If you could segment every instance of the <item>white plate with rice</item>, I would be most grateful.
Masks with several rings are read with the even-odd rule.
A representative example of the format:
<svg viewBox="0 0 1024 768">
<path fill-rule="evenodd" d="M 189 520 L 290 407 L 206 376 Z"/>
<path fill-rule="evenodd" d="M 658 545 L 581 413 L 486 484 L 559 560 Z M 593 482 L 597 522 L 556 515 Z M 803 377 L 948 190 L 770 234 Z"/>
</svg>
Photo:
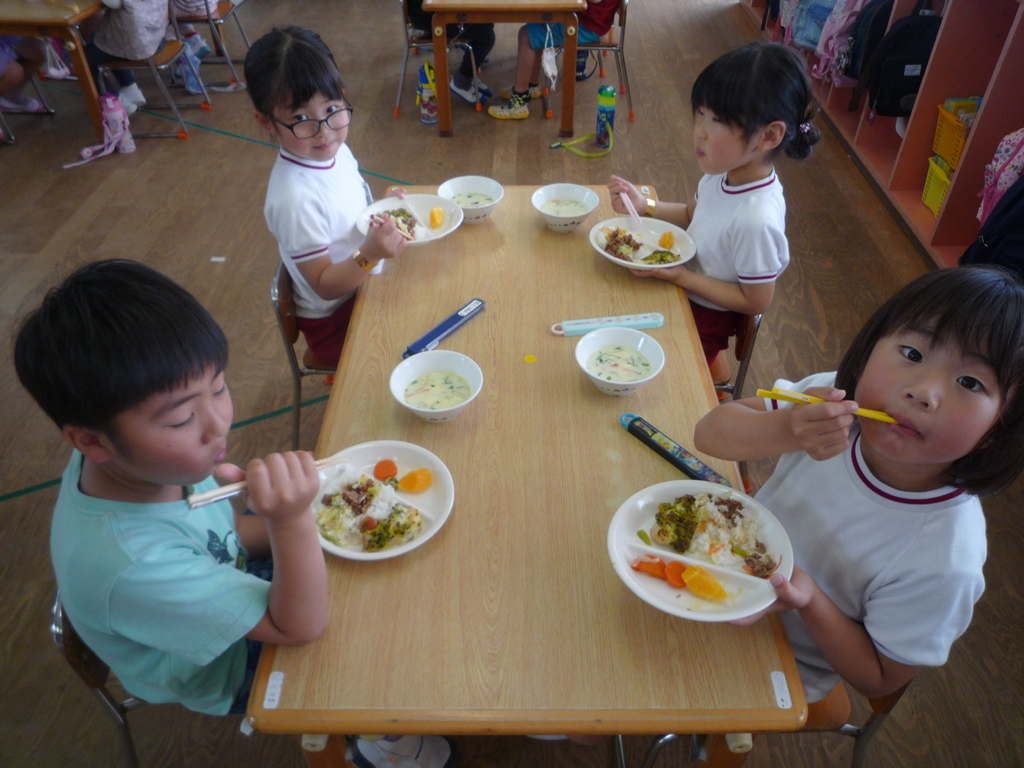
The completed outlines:
<svg viewBox="0 0 1024 768">
<path fill-rule="evenodd" d="M 321 546 L 327 552 L 343 558 L 357 560 L 381 560 L 403 555 L 426 543 L 446 522 L 454 503 L 454 484 L 449 470 L 436 455 L 422 447 L 407 442 L 383 440 L 359 444 L 343 450 L 348 463 L 320 470 L 321 486 L 313 505 Z M 426 468 L 432 472 L 432 485 L 422 492 L 408 492 L 399 490 L 374 480 L 381 488 L 367 513 L 375 517 L 387 517 L 395 502 L 413 507 L 419 511 L 423 529 L 413 539 L 389 548 L 373 552 L 364 551 L 361 535 L 358 530 L 358 519 L 350 514 L 333 511 L 324 502 L 325 497 L 336 493 L 347 483 L 364 475 L 372 479 L 375 465 L 383 459 L 391 459 L 398 465 L 398 479 L 415 469 Z"/>
<path fill-rule="evenodd" d="M 618 217 L 599 222 L 590 230 L 589 239 L 593 248 L 600 254 L 617 265 L 638 270 L 650 270 L 676 266 L 691 260 L 696 253 L 696 243 L 686 230 L 668 222 L 656 219 L 646 218 L 642 220 L 644 231 L 638 233 L 631 217 Z M 608 251 L 608 236 L 616 230 L 628 234 L 639 249 L 626 255 L 617 255 Z M 645 263 L 644 259 L 651 258 L 654 252 L 668 250 L 673 258 L 665 257 L 665 261 L 660 263 Z M 671 232 L 674 242 L 668 249 L 663 248 L 657 240 L 666 232 Z"/>
<path fill-rule="evenodd" d="M 788 536 L 776 517 L 753 498 L 718 484 L 693 480 L 676 480 L 653 485 L 636 493 L 620 506 L 610 522 L 607 541 L 610 559 L 617 574 L 632 592 L 652 606 L 673 615 L 697 621 L 722 622 L 744 618 L 768 607 L 775 599 L 775 592 L 767 579 L 754 576 L 746 571 L 744 558 L 732 550 L 753 551 L 755 539 L 763 544 L 767 554 L 779 565 L 776 571 L 790 578 L 793 568 L 793 552 Z M 711 520 L 693 538 L 689 548 L 683 553 L 676 552 L 670 545 L 645 542 L 638 533 L 642 529 L 649 537 L 660 503 L 671 503 L 686 495 L 694 496 L 702 517 Z M 723 585 L 728 595 L 723 601 L 701 599 L 685 588 L 672 587 L 668 582 L 631 568 L 634 559 L 645 554 L 656 555 L 666 562 L 677 560 L 702 567 Z M 735 528 L 723 519 L 719 506 L 725 499 L 739 501 L 742 520 Z"/>
<path fill-rule="evenodd" d="M 361 212 L 356 222 L 357 230 L 365 236 L 369 231 L 371 216 L 396 211 L 406 211 L 415 218 L 416 223 L 412 231 L 413 238 L 407 242 L 412 246 L 428 243 L 444 237 L 457 229 L 463 221 L 464 213 L 461 207 L 452 200 L 435 195 L 421 194 L 408 194 L 404 198 L 388 197 L 374 202 Z M 433 208 L 441 208 L 444 212 L 444 219 L 440 226 L 433 228 L 429 227 L 430 213 Z"/>
</svg>

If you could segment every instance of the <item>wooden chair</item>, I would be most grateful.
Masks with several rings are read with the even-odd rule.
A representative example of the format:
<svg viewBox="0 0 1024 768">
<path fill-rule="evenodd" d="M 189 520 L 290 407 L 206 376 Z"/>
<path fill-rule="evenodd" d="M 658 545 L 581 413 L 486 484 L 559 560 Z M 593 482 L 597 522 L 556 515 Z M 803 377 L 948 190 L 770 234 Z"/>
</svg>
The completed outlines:
<svg viewBox="0 0 1024 768">
<path fill-rule="evenodd" d="M 208 25 L 217 55 L 207 57 L 203 62 L 226 64 L 230 72 L 229 82 L 211 84 L 211 88 L 232 91 L 245 89 L 245 84 L 239 77 L 233 64 L 242 63 L 242 59 L 232 59 L 225 43 L 221 28 L 230 17 L 234 19 L 247 49 L 252 46 L 237 14 L 238 7 L 245 0 L 219 0 L 214 11 L 207 5 L 205 13 L 175 16 L 177 22 L 194 23 L 204 23 Z"/>
<path fill-rule="evenodd" d="M 166 41 L 163 47 L 152 56 L 138 60 L 119 59 L 107 62 L 99 66 L 97 82 L 101 93 L 105 92 L 105 83 L 104 72 L 108 70 L 139 69 L 149 69 L 166 100 L 166 104 L 146 105 L 151 109 L 171 109 L 177 120 L 180 129 L 177 133 L 167 132 L 140 133 L 133 129 L 131 134 L 135 138 L 188 138 L 188 131 L 178 108 L 160 74 L 160 70 L 166 70 L 173 66 L 178 58 L 182 58 L 193 73 L 202 90 L 203 103 L 182 105 L 184 107 L 210 109 L 210 101 L 208 92 L 190 58 L 182 55 L 184 51 L 184 43 L 179 39 Z"/>
<path fill-rule="evenodd" d="M 867 750 L 874 736 L 884 723 L 893 708 L 909 687 L 910 682 L 890 695 L 869 699 L 871 714 L 863 725 L 859 726 L 849 722 L 852 709 L 844 684 L 840 683 L 825 699 L 808 705 L 808 720 L 798 733 L 813 732 L 838 732 L 855 739 L 850 768 L 867 768 Z M 711 734 L 703 743 L 704 756 L 697 763 L 698 768 L 742 768 L 746 758 L 746 751 L 733 752 L 729 743 L 733 734 Z M 677 735 L 670 734 L 656 738 L 648 750 L 641 768 L 653 768 L 661 749 L 667 744 L 676 739 Z M 695 755 L 700 746 L 696 738 L 694 748 Z M 737 734 L 744 737 L 750 734 Z"/>
<path fill-rule="evenodd" d="M 414 27 L 409 16 L 407 0 L 398 0 L 402 7 L 403 15 L 403 36 L 405 40 L 404 52 L 394 112 L 394 117 L 399 117 L 401 101 L 410 50 L 417 54 L 420 49 L 433 52 L 433 44 L 431 35 L 420 36 L 421 31 Z M 458 48 L 469 53 L 472 62 L 474 84 L 477 94 L 477 100 L 475 104 L 476 111 L 482 111 L 482 106 L 488 99 L 479 95 L 479 80 L 477 74 L 477 64 L 471 47 L 457 35 L 448 40 L 448 52 L 453 48 Z M 435 85 L 437 87 L 448 87 L 447 83 Z"/>
<path fill-rule="evenodd" d="M 734 354 L 739 364 L 739 368 L 733 381 L 714 386 L 717 391 L 730 394 L 734 400 L 740 399 L 752 355 L 753 348 L 762 319 L 762 315 L 745 315 L 738 328 L 735 343 Z"/>
<path fill-rule="evenodd" d="M 147 702 L 132 696 L 119 700 L 108 687 L 110 676 L 110 667 L 93 653 L 77 633 L 63 610 L 60 595 L 58 591 L 52 610 L 51 637 L 73 670 L 89 687 L 115 722 L 122 743 L 127 765 L 138 768 L 139 764 L 127 717 L 127 713 L 142 706 Z"/>
<path fill-rule="evenodd" d="M 629 121 L 635 121 L 635 113 L 633 109 L 624 49 L 628 5 L 631 0 L 621 0 L 616 15 L 616 21 L 609 33 L 596 42 L 587 44 L 577 43 L 577 52 L 588 52 L 593 51 L 599 56 L 600 78 L 605 78 L 605 71 L 601 57 L 609 52 L 614 53 L 619 82 L 619 92 L 626 95 Z M 550 89 L 546 88 L 542 91 L 544 95 L 545 117 L 550 118 L 554 115 L 550 105 Z M 563 62 L 563 77 L 574 77 L 575 62 Z"/>
<path fill-rule="evenodd" d="M 295 350 L 295 345 L 300 335 L 295 310 L 292 279 L 284 265 L 279 260 L 271 285 L 270 296 L 286 351 L 293 381 L 292 408 L 292 449 L 297 450 L 299 446 L 300 429 L 301 383 L 302 377 L 312 375 L 333 375 L 337 369 L 320 360 L 307 348 L 300 366 Z"/>
</svg>

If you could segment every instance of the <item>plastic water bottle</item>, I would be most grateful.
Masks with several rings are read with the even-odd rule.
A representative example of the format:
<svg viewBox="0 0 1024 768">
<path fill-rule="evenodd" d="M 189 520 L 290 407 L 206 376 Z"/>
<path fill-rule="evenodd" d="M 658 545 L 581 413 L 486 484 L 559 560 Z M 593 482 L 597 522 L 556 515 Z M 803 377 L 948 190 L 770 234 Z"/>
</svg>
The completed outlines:
<svg viewBox="0 0 1024 768">
<path fill-rule="evenodd" d="M 422 122 L 426 124 L 435 124 L 439 121 L 436 97 L 436 85 L 433 67 L 428 61 L 421 66 L 419 73 L 419 81 L 417 93 L 417 102 L 420 106 Z"/>
<path fill-rule="evenodd" d="M 613 86 L 605 84 L 600 86 L 598 90 L 598 103 L 595 142 L 598 147 L 606 148 L 610 147 L 611 137 L 614 127 L 616 92 Z"/>
</svg>

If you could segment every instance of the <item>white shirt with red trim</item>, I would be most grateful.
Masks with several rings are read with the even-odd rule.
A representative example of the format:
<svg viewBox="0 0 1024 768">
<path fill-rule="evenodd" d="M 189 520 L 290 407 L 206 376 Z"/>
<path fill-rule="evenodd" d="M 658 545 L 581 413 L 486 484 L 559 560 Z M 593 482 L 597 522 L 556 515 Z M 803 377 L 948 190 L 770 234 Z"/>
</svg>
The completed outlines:
<svg viewBox="0 0 1024 768">
<path fill-rule="evenodd" d="M 805 570 L 845 615 L 863 624 L 879 653 L 906 665 L 937 666 L 945 663 L 952 644 L 970 624 L 974 605 L 984 590 L 983 566 L 987 551 L 984 516 L 978 497 L 950 486 L 916 494 L 890 487 L 876 479 L 864 461 L 857 424 L 851 431 L 851 446 L 842 455 L 818 462 L 802 451 L 782 455 L 773 475 L 755 497 L 779 518 L 793 545 L 795 564 Z M 799 666 L 808 701 L 819 701 L 840 681 L 795 610 L 782 614 Z M 781 380 L 774 385 L 801 392 L 813 386 L 834 386 L 835 372 L 814 375 L 794 384 Z M 790 405 L 766 400 L 766 407 L 773 409 Z"/>
<path fill-rule="evenodd" d="M 746 185 L 730 186 L 726 184 L 726 174 L 703 176 L 698 185 L 697 202 L 688 231 L 697 244 L 696 257 L 689 263 L 689 267 L 712 278 L 731 283 L 763 284 L 775 281 L 789 263 L 789 250 L 785 232 L 786 207 L 782 186 L 773 168 L 769 177 Z M 688 291 L 689 298 L 694 302 L 713 309 L 725 310 L 700 296 Z"/>
<path fill-rule="evenodd" d="M 269 229 L 278 241 L 280 256 L 293 280 L 297 316 L 308 318 L 327 317 L 354 295 L 353 291 L 337 299 L 325 300 L 317 295 L 302 276 L 298 268 L 300 263 L 328 255 L 335 264 L 349 258 L 361 245 L 365 237 L 356 229 L 356 220 L 371 200 L 368 188 L 359 172 L 358 164 L 347 145 L 343 144 L 333 160 L 322 162 L 301 158 L 281 150 L 270 176 L 264 211 Z"/>
</svg>

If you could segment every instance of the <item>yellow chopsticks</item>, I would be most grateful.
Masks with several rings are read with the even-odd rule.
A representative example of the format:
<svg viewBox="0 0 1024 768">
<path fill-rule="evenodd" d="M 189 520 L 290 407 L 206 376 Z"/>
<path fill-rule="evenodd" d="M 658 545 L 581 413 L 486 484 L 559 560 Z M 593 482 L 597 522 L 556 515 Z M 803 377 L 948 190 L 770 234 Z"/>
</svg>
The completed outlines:
<svg viewBox="0 0 1024 768">
<path fill-rule="evenodd" d="M 762 389 L 757 390 L 757 396 L 774 400 L 798 403 L 815 403 L 824 402 L 821 398 L 776 387 L 770 391 Z M 898 423 L 895 419 L 886 413 L 879 411 L 862 408 L 858 408 L 855 412 L 856 415 L 867 418 L 889 423 Z"/>
</svg>

